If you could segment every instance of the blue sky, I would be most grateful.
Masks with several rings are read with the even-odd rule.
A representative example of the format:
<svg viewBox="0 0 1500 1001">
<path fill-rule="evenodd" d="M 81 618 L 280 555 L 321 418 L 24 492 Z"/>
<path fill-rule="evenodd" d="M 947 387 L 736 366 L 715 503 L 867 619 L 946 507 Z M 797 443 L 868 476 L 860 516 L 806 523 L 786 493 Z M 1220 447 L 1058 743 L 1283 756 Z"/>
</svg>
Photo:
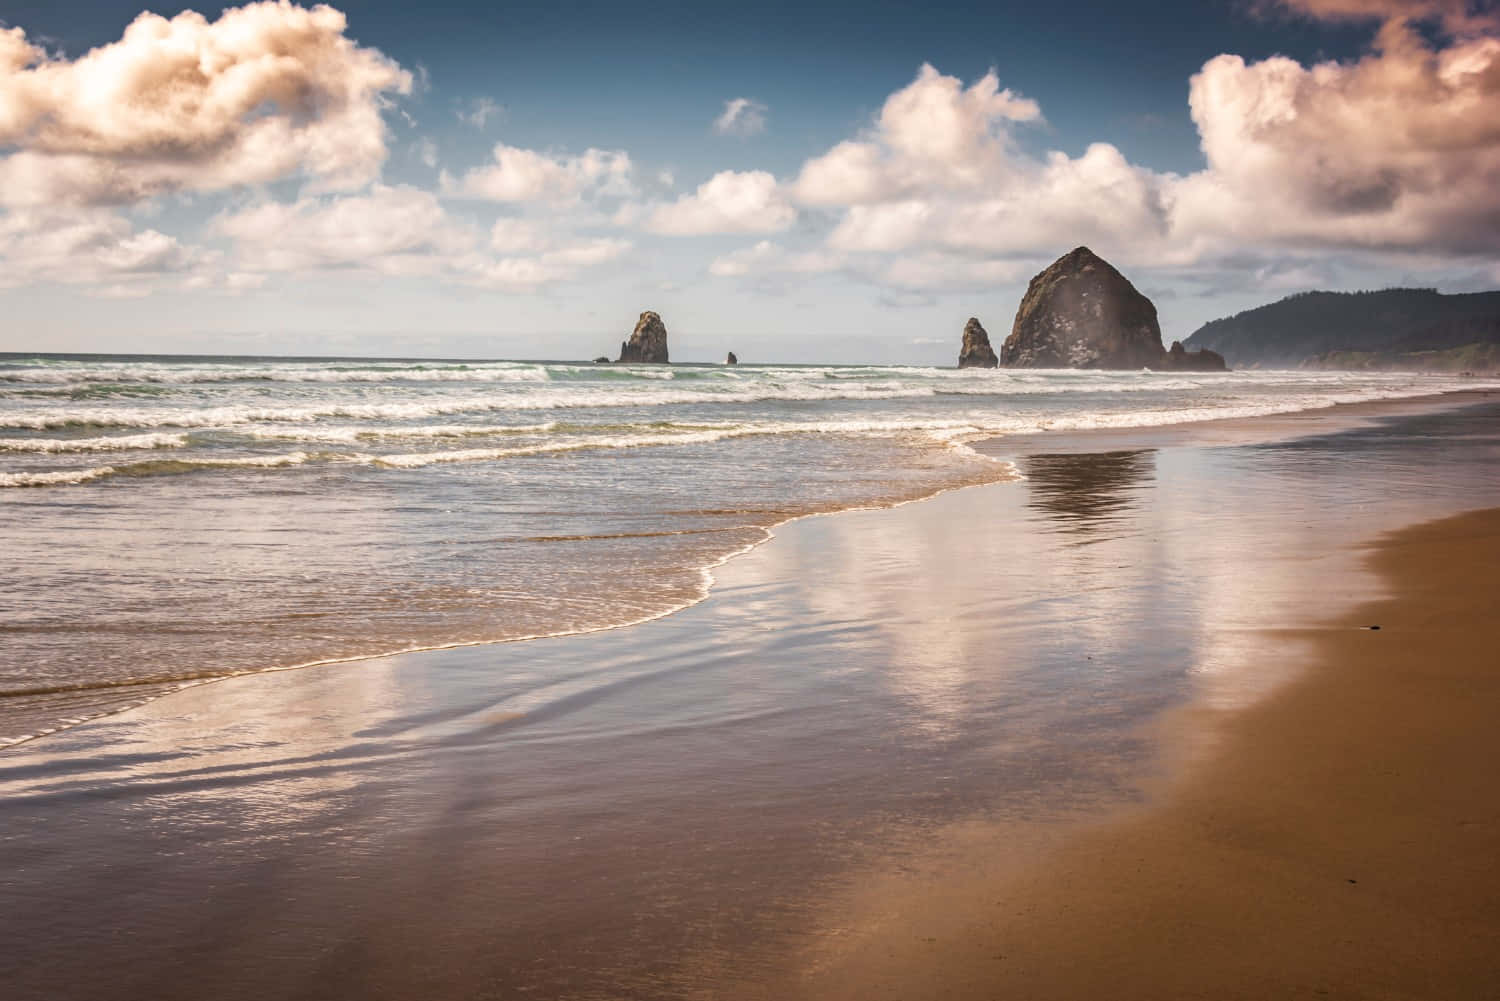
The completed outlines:
<svg viewBox="0 0 1500 1001">
<path fill-rule="evenodd" d="M 1466 291 L 1500 282 L 1500 49 L 1492 4 L 1441 0 L 1317 0 L 1129 5 L 764 4 L 760 6 L 343 2 L 327 13 L 276 2 L 183 18 L 175 5 L 127 32 L 140 3 L 5 3 L 0 14 L 0 206 L 0 350 L 586 357 L 615 347 L 642 308 L 663 313 L 679 359 L 781 360 L 951 362 L 965 318 L 976 315 L 1003 337 L 1029 275 L 1078 243 L 1092 244 L 1156 300 L 1168 341 L 1209 319 L 1310 287 L 1361 288 L 1408 282 Z"/>
</svg>

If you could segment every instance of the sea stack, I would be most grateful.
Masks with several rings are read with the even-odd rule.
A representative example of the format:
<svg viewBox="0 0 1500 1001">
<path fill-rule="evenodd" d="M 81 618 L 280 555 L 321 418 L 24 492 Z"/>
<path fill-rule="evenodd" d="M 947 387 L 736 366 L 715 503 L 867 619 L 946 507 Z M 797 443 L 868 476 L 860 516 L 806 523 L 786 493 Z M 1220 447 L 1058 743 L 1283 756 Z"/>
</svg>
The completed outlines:
<svg viewBox="0 0 1500 1001">
<path fill-rule="evenodd" d="M 736 355 L 732 350 L 726 355 L 725 365 L 735 365 L 739 363 Z"/>
<path fill-rule="evenodd" d="M 630 339 L 622 343 L 619 363 L 656 363 L 665 364 L 669 362 L 667 339 L 667 331 L 659 315 L 652 311 L 646 311 L 641 313 Z"/>
<path fill-rule="evenodd" d="M 1164 354 L 1156 309 L 1122 274 L 1086 247 L 1076 247 L 1033 278 L 1019 307 L 1011 333 L 1001 349 L 1007 367 L 1046 368 L 1127 369 L 1163 366 Z"/>
<path fill-rule="evenodd" d="M 998 366 L 998 359 L 991 345 L 986 331 L 978 319 L 971 317 L 967 322 L 963 330 L 961 351 L 958 362 L 958 368 L 979 367 L 977 368 L 993 368 Z"/>
</svg>

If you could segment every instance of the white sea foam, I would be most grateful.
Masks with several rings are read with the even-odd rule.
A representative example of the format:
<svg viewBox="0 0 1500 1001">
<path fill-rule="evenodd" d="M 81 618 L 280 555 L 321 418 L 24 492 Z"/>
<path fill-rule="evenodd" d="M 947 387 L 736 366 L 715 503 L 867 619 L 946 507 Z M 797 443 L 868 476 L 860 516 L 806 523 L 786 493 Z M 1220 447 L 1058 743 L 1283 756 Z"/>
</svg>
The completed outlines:
<svg viewBox="0 0 1500 1001">
<path fill-rule="evenodd" d="M 78 484 L 113 475 L 116 471 L 114 467 L 105 466 L 86 469 L 34 472 L 6 473 L 0 472 L 0 488 L 23 487 L 39 487 Z"/>
<path fill-rule="evenodd" d="M 176 364 L 144 364 L 124 366 L 47 367 L 0 370 L 0 382 L 37 385 L 136 384 L 178 386 L 234 382 L 333 383 L 454 382 L 544 382 L 550 379 L 546 368 L 537 364 L 508 363 L 493 365 L 355 367 L 291 365 L 264 366 L 242 365 L 200 366 Z"/>
<path fill-rule="evenodd" d="M 67 439 L 48 439 L 0 438 L 0 452 L 66 453 L 129 450 L 145 450 L 179 448 L 187 445 L 187 436 L 179 434 L 147 433 L 146 434 Z"/>
<path fill-rule="evenodd" d="M 372 456 L 365 457 L 371 464 L 396 468 L 416 468 L 439 463 L 474 462 L 584 450 L 602 450 L 709 443 L 730 437 L 757 432 L 745 428 L 727 429 L 719 431 L 701 431 L 630 435 L 617 435 L 576 438 L 517 448 L 469 449 Z"/>
<path fill-rule="evenodd" d="M 257 427 L 236 432 L 258 440 L 279 440 L 313 442 L 346 443 L 385 439 L 480 437 L 545 433 L 558 428 L 558 421 L 527 424 L 499 425 L 435 425 L 393 426 L 365 425 L 300 428 Z"/>
<path fill-rule="evenodd" d="M 1001 402 L 1019 396 L 1093 394 L 1109 395 L 1190 391 L 1201 388 L 1189 381 L 1162 382 L 1146 377 L 1058 381 L 1054 384 L 1025 382 L 1007 377 L 965 384 L 950 380 L 858 382 L 834 380 L 821 383 L 800 377 L 722 385 L 711 389 L 683 389 L 650 384 L 560 386 L 555 384 L 518 391 L 514 388 L 491 395 L 455 397 L 441 394 L 396 402 L 369 402 L 335 399 L 292 405 L 251 404 L 204 406 L 201 401 L 153 406 L 32 407 L 0 410 L 0 427 L 40 430 L 77 426 L 136 428 L 216 428 L 255 423 L 307 423 L 328 419 L 376 421 L 415 421 L 433 417 L 502 412 L 635 408 L 772 403 L 914 400 L 950 396 L 972 398 L 975 406 L 986 396 Z M 1225 396 L 1237 390 L 1269 395 L 1263 383 L 1213 385 L 1214 392 Z M 1390 390 L 1397 396 L 1413 392 L 1410 379 Z M 1293 384 L 1286 389 L 1305 393 L 1317 383 Z M 1325 383 L 1323 388 L 1336 389 L 1338 384 Z M 1358 391 L 1380 393 L 1378 387 Z"/>
<path fill-rule="evenodd" d="M 166 475 L 213 469 L 280 468 L 305 464 L 311 457 L 308 453 L 300 451 L 286 454 L 221 458 L 155 460 L 78 469 L 32 472 L 0 473 L 0 488 L 15 487 L 35 487 L 78 484 L 116 476 L 143 476 Z"/>
</svg>

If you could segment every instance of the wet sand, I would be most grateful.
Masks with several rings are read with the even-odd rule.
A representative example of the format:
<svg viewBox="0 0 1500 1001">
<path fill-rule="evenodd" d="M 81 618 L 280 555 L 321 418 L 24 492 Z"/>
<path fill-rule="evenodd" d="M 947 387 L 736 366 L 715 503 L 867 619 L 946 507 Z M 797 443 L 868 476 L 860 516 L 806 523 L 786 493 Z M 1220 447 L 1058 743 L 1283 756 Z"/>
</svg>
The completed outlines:
<svg viewBox="0 0 1500 1001">
<path fill-rule="evenodd" d="M 1342 753 L 1358 708 L 1401 687 L 1337 687 L 1306 713 L 1319 725 L 1300 743 L 1288 729 L 1273 746 L 1291 759 L 1204 788 L 1208 819 L 1177 822 L 1210 838 L 1204 855 L 1152 856 L 1151 817 L 1170 818 L 1182 773 L 1209 775 L 1259 713 L 1258 700 L 1321 659 L 1323 641 L 1437 643 L 1396 607 L 1378 634 L 1328 626 L 1340 616 L 1389 597 L 1392 582 L 1362 571 L 1360 546 L 1378 533 L 1484 506 L 1500 494 L 1500 404 L 1484 403 L 1321 423 L 1300 436 L 1205 444 L 1110 440 L 1108 450 L 1062 449 L 1059 437 L 1033 435 L 1014 455 L 1027 481 L 955 492 L 902 508 L 814 518 L 783 526 L 775 540 L 722 568 L 708 601 L 662 620 L 607 633 L 395 657 L 206 685 L 0 754 L 0 981 L 14 998 L 663 998 L 754 997 L 1116 997 L 1133 972 L 1154 977 L 1143 996 L 1280 996 L 1298 947 L 1329 954 L 1331 975 L 1352 969 L 1383 916 L 1403 914 L 1423 888 L 1382 881 L 1380 865 L 1407 848 L 1378 838 L 1439 838 L 1359 779 L 1371 758 Z M 1316 914 L 1288 944 L 1239 930 L 1199 946 L 1188 899 L 1220 862 L 1256 878 L 1224 882 L 1225 915 L 1252 930 L 1285 901 L 1317 900 Z M 1481 957 L 1490 940 L 1455 905 L 1390 947 L 1352 996 L 1484 997 L 1471 992 L 1380 993 L 1413 955 L 1461 931 L 1453 956 Z M 1441 718 L 1389 712 L 1378 768 L 1419 769 L 1419 790 L 1463 790 L 1412 735 Z M 1302 812 L 1346 793 L 1390 815 L 1367 840 L 1298 834 Z M 1234 984 L 1175 979 L 1198 958 L 1234 961 Z M 1354 769 L 1315 796 L 1300 783 L 1318 761 Z M 1493 792 L 1479 803 L 1456 839 L 1493 835 Z M 1018 952 L 992 935 L 1014 927 L 1025 955 L 1006 994 L 995 979 Z M 1494 870 L 1475 868 L 1468 897 L 1431 893 L 1442 902 L 1494 897 Z M 1097 967 L 1078 962 L 1074 925 L 1098 935 Z M 1296 882 L 1319 875 L 1297 848 L 1326 861 L 1331 887 Z M 1494 552 L 1454 543 L 1468 563 L 1494 568 Z M 1141 852 L 1124 868 L 1118 862 L 1131 829 Z M 1473 710 L 1495 706 L 1475 681 Z"/>
<path fill-rule="evenodd" d="M 859 909 L 802 975 L 764 996 L 830 998 L 1485 998 L 1500 997 L 1500 697 L 1500 508 L 1431 522 L 1387 535 L 1369 553 L 1370 566 L 1386 580 L 1392 593 L 1334 622 L 1317 638 L 1304 675 L 1256 705 L 1216 724 L 1221 740 L 1179 783 L 1119 819 L 1082 825 L 1052 847 L 1033 847 L 1031 865 L 1006 867 L 995 859 L 1011 853 L 1002 828 L 955 831 L 941 872 L 914 878 L 876 878 L 854 899 Z M 1199 709 L 1169 715 L 1168 729 L 1200 728 Z"/>
</svg>

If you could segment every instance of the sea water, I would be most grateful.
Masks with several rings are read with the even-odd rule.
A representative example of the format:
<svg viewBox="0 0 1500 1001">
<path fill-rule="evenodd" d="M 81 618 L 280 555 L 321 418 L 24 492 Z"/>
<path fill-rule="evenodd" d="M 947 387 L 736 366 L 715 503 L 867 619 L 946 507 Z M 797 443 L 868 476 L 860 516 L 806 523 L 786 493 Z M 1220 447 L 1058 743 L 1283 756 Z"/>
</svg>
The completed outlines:
<svg viewBox="0 0 1500 1001">
<path fill-rule="evenodd" d="M 583 632 L 657 618 L 703 598 L 714 566 L 766 539 L 775 524 L 803 515 L 908 502 L 955 487 L 1019 478 L 1013 466 L 967 445 L 997 435 L 1164 424 L 1293 411 L 1476 386 L 1476 381 L 1401 373 L 1273 372 L 1189 373 L 975 370 L 856 366 L 624 366 L 552 362 L 23 355 L 0 355 L 0 521 L 5 560 L 0 601 L 0 744 L 23 740 L 211 678 L 420 649 Z"/>
</svg>

